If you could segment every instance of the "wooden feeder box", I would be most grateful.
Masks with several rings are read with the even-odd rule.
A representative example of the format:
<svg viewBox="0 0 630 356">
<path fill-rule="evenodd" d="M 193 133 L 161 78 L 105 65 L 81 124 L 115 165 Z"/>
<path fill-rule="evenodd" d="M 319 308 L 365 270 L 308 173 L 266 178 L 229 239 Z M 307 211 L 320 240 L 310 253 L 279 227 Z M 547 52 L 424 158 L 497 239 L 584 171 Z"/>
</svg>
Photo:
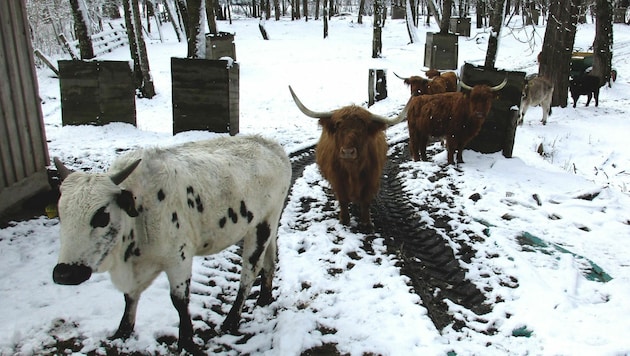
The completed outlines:
<svg viewBox="0 0 630 356">
<path fill-rule="evenodd" d="M 132 72 L 128 61 L 93 61 L 71 60 L 58 60 L 61 98 L 62 118 L 62 125 L 76 125 L 89 124 L 102 125 L 114 122 L 123 122 L 136 125 L 135 98 L 135 88 L 132 77 Z"/>
<path fill-rule="evenodd" d="M 225 32 L 219 32 L 216 34 L 206 34 L 206 59 L 214 59 L 218 60 L 224 57 L 229 57 L 236 61 L 235 45 L 234 38 L 234 34 L 229 33 Z"/>
<path fill-rule="evenodd" d="M 228 60 L 199 59 L 177 58 L 171 58 L 172 90 L 173 122 L 173 135 L 183 131 L 198 130 L 236 135 L 239 131 L 239 67 L 238 63 Z"/>
<path fill-rule="evenodd" d="M 424 57 L 424 66 L 433 69 L 456 69 L 458 64 L 458 35 L 447 33 L 427 33 L 426 37 Z"/>
<path fill-rule="evenodd" d="M 500 84 L 504 79 L 508 79 L 506 86 L 500 90 L 498 99 L 493 101 L 492 106 L 479 134 L 469 142 L 467 147 L 479 152 L 486 153 L 502 152 L 505 157 L 511 159 L 512 155 L 522 93 L 525 83 L 525 72 L 491 69 L 466 63 L 461 69 L 461 80 L 471 86 L 482 84 L 493 86 Z"/>
<path fill-rule="evenodd" d="M 471 29 L 471 23 L 470 18 L 464 17 L 451 17 L 449 25 L 449 31 L 460 36 L 470 37 Z"/>
</svg>

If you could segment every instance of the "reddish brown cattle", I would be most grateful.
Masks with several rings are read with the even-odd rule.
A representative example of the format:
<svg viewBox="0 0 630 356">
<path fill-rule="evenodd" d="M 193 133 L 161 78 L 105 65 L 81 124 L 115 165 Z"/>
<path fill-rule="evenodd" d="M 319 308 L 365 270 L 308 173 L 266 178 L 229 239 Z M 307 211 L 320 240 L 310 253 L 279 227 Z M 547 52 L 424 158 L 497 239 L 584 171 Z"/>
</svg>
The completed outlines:
<svg viewBox="0 0 630 356">
<path fill-rule="evenodd" d="M 407 78 L 399 76 L 395 73 L 396 76 L 404 81 L 404 83 L 410 87 L 411 95 L 413 96 L 429 94 L 443 93 L 446 92 L 446 83 L 440 80 L 437 81 L 419 76 L 412 76 Z"/>
<path fill-rule="evenodd" d="M 458 81 L 458 77 L 456 73 L 451 71 L 442 73 L 435 69 L 430 69 L 424 73 L 426 73 L 427 78 L 443 82 L 447 92 L 456 92 L 458 89 L 457 85 Z"/>
<path fill-rule="evenodd" d="M 408 126 L 410 139 L 409 144 L 413 161 L 418 161 L 418 150 L 422 159 L 427 161 L 426 150 L 429 136 L 442 137 L 446 139 L 448 163 L 453 165 L 455 151 L 457 151 L 457 163 L 463 163 L 462 151 L 467 143 L 478 134 L 496 96 L 496 92 L 504 87 L 507 83 L 507 79 L 493 88 L 486 85 L 477 85 L 471 87 L 462 82 L 461 86 L 466 92 L 445 93 L 423 96 L 412 97 L 408 105 Z"/>
<path fill-rule="evenodd" d="M 339 219 L 342 224 L 349 225 L 350 221 L 349 210 L 349 203 L 358 203 L 360 207 L 360 220 L 359 227 L 361 231 L 369 232 L 373 230 L 373 226 L 370 216 L 370 204 L 378 191 L 383 168 L 386 161 L 388 148 L 384 132 L 387 126 L 400 122 L 406 117 L 406 107 L 397 117 L 392 119 L 374 114 L 359 106 L 347 106 L 330 112 L 314 112 L 306 108 L 297 97 L 291 87 L 289 87 L 292 96 L 298 108 L 307 116 L 318 119 L 322 128 L 322 132 L 316 148 L 316 161 L 323 176 L 330 184 L 339 203 L 340 210 Z"/>
</svg>

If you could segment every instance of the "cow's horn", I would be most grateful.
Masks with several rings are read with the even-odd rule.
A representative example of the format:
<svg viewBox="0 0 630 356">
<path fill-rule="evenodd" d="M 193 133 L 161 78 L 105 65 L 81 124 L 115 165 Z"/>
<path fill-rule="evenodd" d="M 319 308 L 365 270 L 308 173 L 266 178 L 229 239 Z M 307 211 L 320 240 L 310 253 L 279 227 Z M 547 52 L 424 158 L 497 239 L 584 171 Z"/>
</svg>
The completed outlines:
<svg viewBox="0 0 630 356">
<path fill-rule="evenodd" d="M 123 182 L 134 170 L 139 164 L 141 160 L 142 159 L 139 159 L 132 163 L 124 169 L 110 177 L 114 184 L 118 185 L 119 184 Z"/>
<path fill-rule="evenodd" d="M 399 78 L 400 79 L 405 80 L 409 79 L 407 76 L 407 78 L 399 76 L 397 73 L 393 72 L 395 76 Z"/>
<path fill-rule="evenodd" d="M 332 111 L 326 112 L 315 112 L 305 107 L 302 103 L 298 98 L 291 87 L 289 85 L 289 89 L 293 99 L 296 105 L 300 110 L 301 112 L 307 116 L 320 119 L 321 118 L 328 118 L 332 116 L 333 112 Z"/>
<path fill-rule="evenodd" d="M 53 161 L 60 177 L 61 181 L 65 180 L 69 174 L 73 173 L 74 171 L 68 168 L 62 163 L 58 157 L 53 157 Z"/>
<path fill-rule="evenodd" d="M 403 121 L 407 116 L 408 109 L 410 105 L 412 96 L 404 108 L 399 114 L 397 117 L 393 118 L 386 117 L 380 115 L 372 114 L 371 119 L 374 121 L 380 122 L 384 123 L 388 125 L 394 125 L 398 123 Z"/>
<path fill-rule="evenodd" d="M 497 86 L 491 87 L 489 88 L 493 91 L 497 91 L 500 90 L 504 88 L 508 81 L 508 80 L 509 79 L 505 78 L 502 83 L 498 84 Z M 464 89 L 468 90 L 472 90 L 472 87 L 468 85 L 462 80 L 460 80 L 460 86 Z"/>
<path fill-rule="evenodd" d="M 506 85 L 508 81 L 508 80 L 507 76 L 501 83 L 496 86 L 489 88 L 493 91 L 498 91 L 504 88 Z"/>
</svg>

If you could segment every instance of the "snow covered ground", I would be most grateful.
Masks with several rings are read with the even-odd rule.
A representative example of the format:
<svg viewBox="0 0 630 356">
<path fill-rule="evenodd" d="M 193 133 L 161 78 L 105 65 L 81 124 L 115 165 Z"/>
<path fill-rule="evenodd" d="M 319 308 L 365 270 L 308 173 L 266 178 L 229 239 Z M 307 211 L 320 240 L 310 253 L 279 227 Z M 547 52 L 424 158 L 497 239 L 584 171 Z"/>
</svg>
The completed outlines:
<svg viewBox="0 0 630 356">
<path fill-rule="evenodd" d="M 301 214 L 299 196 L 325 201 L 324 189 L 327 185 L 314 165 L 307 167 L 292 189 L 292 196 L 282 218 L 279 236 L 279 266 L 272 305 L 262 308 L 247 302 L 240 331 L 248 337 L 219 334 L 223 315 L 236 294 L 238 277 L 231 268 L 238 265 L 237 247 L 196 261 L 191 306 L 195 328 L 213 335 L 207 340 L 196 339 L 209 353 L 224 354 L 296 355 L 317 346 L 332 345 L 342 354 L 422 355 L 468 354 L 617 355 L 630 353 L 630 318 L 630 150 L 625 146 L 630 127 L 629 91 L 630 29 L 625 25 L 614 24 L 613 64 L 619 74 L 616 84 L 601 89 L 599 107 L 584 107 L 584 96 L 575 108 L 554 108 L 546 126 L 540 124 L 541 108 L 529 109 L 523 126 L 517 129 L 513 158 L 467 151 L 460 168 L 445 167 L 446 153 L 437 153 L 431 162 L 407 162 L 400 169 L 411 201 L 439 192 L 452 182 L 460 193 L 454 197 L 459 213 L 451 220 L 455 236 L 444 236 L 451 245 L 467 237 L 465 230 L 484 236 L 483 240 L 470 242 L 478 253 L 469 263 L 461 262 L 469 278 L 484 291 L 493 308 L 476 328 L 473 315 L 447 300 L 453 314 L 469 320 L 462 331 L 448 327 L 438 330 L 396 266 L 396 256 L 388 254 L 380 237 L 369 239 L 338 224 L 333 212 L 315 209 Z M 350 16 L 331 20 L 328 39 L 323 39 L 322 21 L 267 21 L 268 41 L 262 40 L 256 19 L 240 19 L 219 23 L 219 30 L 235 33 L 237 58 L 240 65 L 240 133 L 257 133 L 278 140 L 289 154 L 316 142 L 320 131 L 315 120 L 303 116 L 292 103 L 287 86 L 291 85 L 309 108 L 322 111 L 367 102 L 368 68 L 387 69 L 389 97 L 369 109 L 383 115 L 396 114 L 408 99 L 408 90 L 391 72 L 408 77 L 423 69 L 424 43 L 410 44 L 404 20 L 388 20 L 383 31 L 383 58 L 371 59 L 372 28 L 369 16 L 361 26 Z M 50 277 L 57 258 L 59 221 L 41 216 L 0 229 L 0 355 L 55 354 L 51 346 L 67 339 L 80 344 L 75 354 L 105 354 L 106 338 L 115 331 L 124 308 L 123 298 L 105 275 L 95 275 L 84 284 L 74 287 L 55 285 Z M 172 136 L 170 57 L 185 57 L 186 48 L 165 25 L 163 42 L 154 37 L 147 45 L 157 97 L 137 100 L 137 128 L 123 123 L 104 126 L 62 126 L 58 79 L 47 69 L 41 69 L 38 75 L 49 151 L 72 167 L 104 171 L 121 150 L 154 145 L 168 145 L 217 136 L 207 132 L 187 132 Z M 171 354 L 173 345 L 156 341 L 177 337 L 178 317 L 170 302 L 167 279 L 161 275 L 141 298 L 134 337 L 112 343 L 124 353 Z M 536 56 L 542 45 L 545 26 L 521 27 L 516 17 L 510 28 L 504 28 L 496 64 L 501 69 L 537 72 Z M 484 63 L 488 30 L 474 28 L 470 38 L 459 38 L 459 62 Z M 594 24 L 579 25 L 575 49 L 588 49 L 595 35 Z M 428 182 L 423 176 L 442 168 L 448 175 L 450 182 Z M 405 122 L 388 129 L 390 139 L 406 136 Z M 106 59 L 129 59 L 129 53 L 125 47 L 107 55 Z M 418 28 L 419 39 L 438 27 Z M 535 247 L 522 242 L 523 236 L 533 238 Z M 590 276 L 596 265 L 606 274 Z M 308 227 L 294 230 L 296 220 Z M 418 218 L 432 224 L 421 210 Z M 493 325 L 494 332 L 483 331 L 484 325 Z M 542 143 L 545 155 L 536 153 Z M 477 192 L 480 200 L 468 199 Z M 362 246 L 371 245 L 369 254 Z"/>
</svg>

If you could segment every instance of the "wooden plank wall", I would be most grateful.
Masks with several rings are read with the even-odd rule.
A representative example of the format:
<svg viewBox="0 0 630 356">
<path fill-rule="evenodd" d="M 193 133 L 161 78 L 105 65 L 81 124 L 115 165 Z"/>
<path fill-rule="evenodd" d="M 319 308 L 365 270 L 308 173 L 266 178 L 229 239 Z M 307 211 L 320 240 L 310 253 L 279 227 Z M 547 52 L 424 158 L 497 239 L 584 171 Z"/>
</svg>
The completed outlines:
<svg viewBox="0 0 630 356">
<path fill-rule="evenodd" d="M 222 133 L 228 133 L 235 136 L 239 131 L 239 66 L 236 61 L 228 68 L 228 60 L 194 59 L 171 57 L 173 124 L 173 134 L 191 130 L 199 130 Z"/>
<path fill-rule="evenodd" d="M 49 187 L 46 167 L 49 163 L 49 159 L 33 57 L 33 51 L 29 31 L 24 0 L 0 1 L 0 79 L 0 149 L 0 216 L 6 210 L 21 201 Z"/>
</svg>

